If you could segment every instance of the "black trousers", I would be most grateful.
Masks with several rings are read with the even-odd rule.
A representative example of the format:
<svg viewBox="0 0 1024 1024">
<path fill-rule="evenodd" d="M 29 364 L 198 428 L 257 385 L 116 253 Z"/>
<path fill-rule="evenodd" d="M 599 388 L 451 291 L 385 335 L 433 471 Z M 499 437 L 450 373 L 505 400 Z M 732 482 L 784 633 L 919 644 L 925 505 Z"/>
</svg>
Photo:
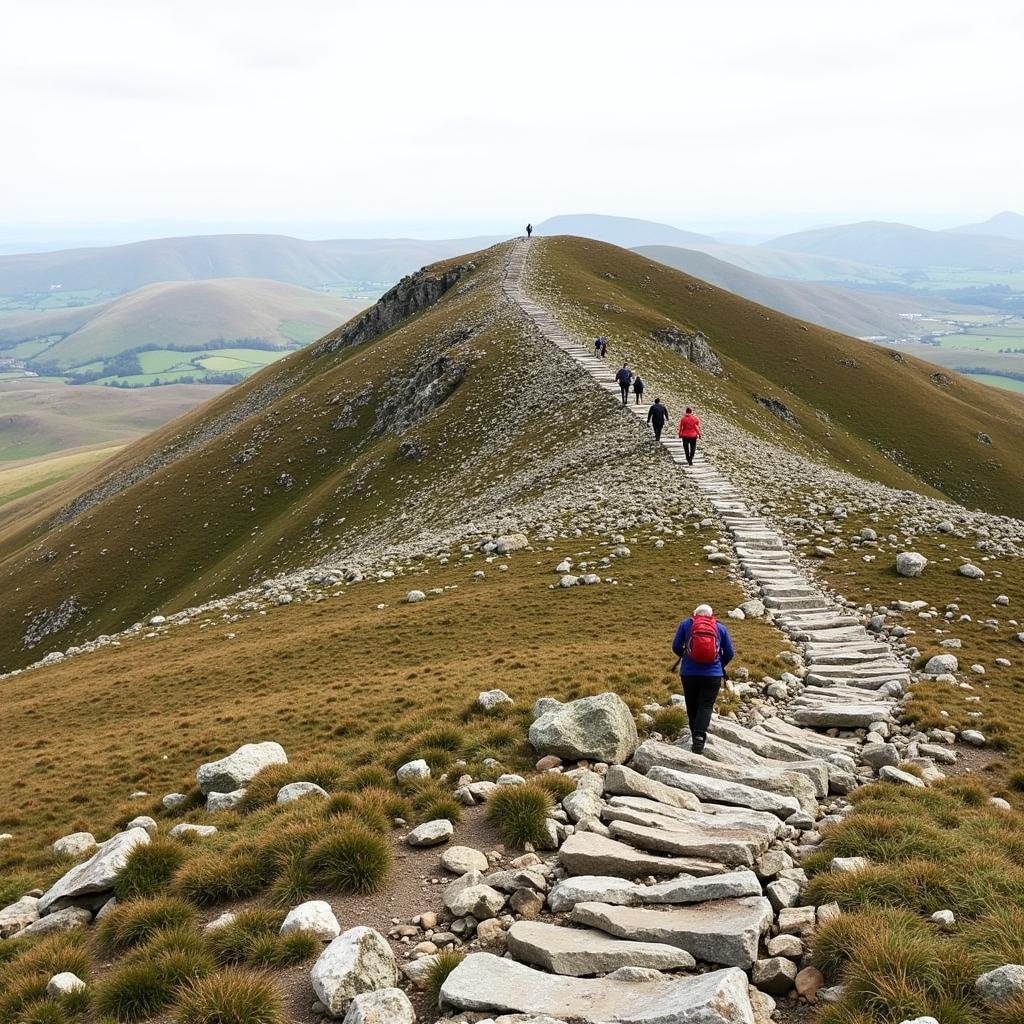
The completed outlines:
<svg viewBox="0 0 1024 1024">
<path fill-rule="evenodd" d="M 692 464 L 694 459 L 697 441 L 697 438 L 687 438 L 683 437 L 684 453 L 688 464 Z"/>
<path fill-rule="evenodd" d="M 622 396 L 622 404 L 625 405 L 628 403 L 629 388 L 629 384 L 621 384 L 620 388 Z"/>
<path fill-rule="evenodd" d="M 634 391 L 635 400 L 635 404 L 641 404 L 642 396 L 642 392 Z"/>
<path fill-rule="evenodd" d="M 721 677 L 682 676 L 682 681 L 685 703 L 689 724 L 691 739 L 705 739 L 722 681 Z"/>
<path fill-rule="evenodd" d="M 660 439 L 663 427 L 664 424 L 656 421 L 652 421 L 652 425 L 654 433 L 655 440 L 660 442 Z"/>
</svg>

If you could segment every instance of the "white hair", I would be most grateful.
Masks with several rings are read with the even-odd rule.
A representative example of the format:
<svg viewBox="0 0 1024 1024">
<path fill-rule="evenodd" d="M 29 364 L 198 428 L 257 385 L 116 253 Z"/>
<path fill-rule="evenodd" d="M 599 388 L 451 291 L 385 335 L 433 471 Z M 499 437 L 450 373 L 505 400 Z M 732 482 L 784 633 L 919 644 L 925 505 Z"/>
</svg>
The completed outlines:
<svg viewBox="0 0 1024 1024">
<path fill-rule="evenodd" d="M 705 603 L 697 606 L 692 614 L 695 616 L 705 616 L 709 617 L 713 616 L 713 611 L 710 605 Z"/>
</svg>

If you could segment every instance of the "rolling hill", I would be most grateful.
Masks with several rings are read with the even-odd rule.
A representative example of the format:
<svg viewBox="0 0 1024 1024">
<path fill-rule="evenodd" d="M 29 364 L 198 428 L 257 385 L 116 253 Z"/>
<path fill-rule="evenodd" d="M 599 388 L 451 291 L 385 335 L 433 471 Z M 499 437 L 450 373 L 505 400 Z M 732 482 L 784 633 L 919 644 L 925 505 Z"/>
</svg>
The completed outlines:
<svg viewBox="0 0 1024 1024">
<path fill-rule="evenodd" d="M 910 325 L 898 314 L 920 310 L 924 301 L 932 312 L 954 312 L 962 309 L 937 297 L 921 298 L 845 288 L 841 286 L 782 280 L 753 273 L 704 252 L 665 246 L 645 246 L 634 249 L 641 255 L 673 267 L 716 286 L 795 317 L 855 336 L 884 336 L 899 338 L 911 333 Z"/>
<path fill-rule="evenodd" d="M 362 303 L 272 280 L 245 278 L 230 278 L 204 281 L 176 281 L 153 284 L 108 301 L 79 307 L 0 317 L 0 357 L 14 346 L 37 339 L 50 339 L 34 349 L 31 360 L 61 373 L 144 346 L 198 351 L 216 340 L 254 339 L 281 348 L 307 342 L 364 308 Z"/>
<path fill-rule="evenodd" d="M 535 233 L 542 236 L 571 235 L 593 238 L 626 248 L 648 245 L 691 246 L 696 243 L 716 244 L 716 239 L 710 236 L 683 230 L 666 224 L 639 219 L 593 214 L 573 214 L 552 217 L 535 226 Z"/>
<path fill-rule="evenodd" d="M 263 278 L 312 288 L 345 281 L 390 283 L 424 264 L 484 245 L 491 239 L 453 239 L 434 241 L 410 239 L 367 239 L 310 241 L 278 235 L 240 234 L 177 237 L 151 240 L 116 246 L 0 256 L 0 296 L 47 295 L 55 292 L 97 292 L 116 296 L 157 282 L 206 280 L 213 278 Z"/>
<path fill-rule="evenodd" d="M 592 440 L 618 421 L 571 378 L 504 313 L 498 289 L 508 246 L 433 266 L 397 286 L 366 314 L 123 450 L 87 478 L 25 502 L 0 531 L 0 656 L 9 667 L 83 637 L 110 631 L 158 609 L 176 609 L 251 585 L 271 575 L 325 562 L 353 571 L 388 552 L 429 553 L 460 535 L 456 526 L 524 509 L 538 488 L 581 494 L 592 471 L 637 473 L 648 457 L 639 452 L 627 463 Z M 537 272 L 546 297 L 565 310 L 583 336 L 605 332 L 613 341 L 613 358 L 632 358 L 668 387 L 696 394 L 745 436 L 882 483 L 951 497 L 996 511 L 1018 511 L 1024 501 L 1024 401 L 955 376 L 936 380 L 934 367 L 776 313 L 641 256 L 594 241 L 562 237 L 538 240 Z M 705 373 L 652 333 L 671 329 L 705 335 L 726 371 L 720 377 Z M 756 397 L 781 394 L 799 428 L 783 426 Z"/>
<path fill-rule="evenodd" d="M 1009 211 L 1003 211 L 983 222 L 947 229 L 953 233 L 976 235 L 992 235 L 1024 242 L 1024 215 Z"/>
<path fill-rule="evenodd" d="M 761 245 L 765 248 L 852 260 L 878 266 L 917 269 L 938 267 L 980 270 L 1024 270 L 1024 241 L 987 235 L 974 235 L 928 230 L 898 223 L 868 221 L 859 223 L 816 229 L 782 236 Z"/>
</svg>

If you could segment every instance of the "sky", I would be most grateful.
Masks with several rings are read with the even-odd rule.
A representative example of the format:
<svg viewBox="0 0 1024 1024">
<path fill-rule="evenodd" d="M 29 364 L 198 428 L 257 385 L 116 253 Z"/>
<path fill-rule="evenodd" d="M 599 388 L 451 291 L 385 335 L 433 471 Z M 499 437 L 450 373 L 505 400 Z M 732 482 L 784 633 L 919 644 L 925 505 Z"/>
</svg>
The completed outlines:
<svg viewBox="0 0 1024 1024">
<path fill-rule="evenodd" d="M 822 224 L 881 218 L 939 228 L 984 219 L 1003 208 L 1024 211 L 1024 90 L 1019 71 L 1024 9 L 1017 1 L 865 0 L 855 5 L 799 0 L 630 0 L 517 0 L 513 3 L 453 0 L 201 0 L 0 1 L 0 244 L 46 245 L 57 240 L 120 241 L 135 237 L 231 230 L 278 230 L 307 237 L 374 234 L 443 237 L 511 231 L 554 214 L 588 212 L 642 217 L 703 231 L 727 230 L 769 235 Z"/>
</svg>

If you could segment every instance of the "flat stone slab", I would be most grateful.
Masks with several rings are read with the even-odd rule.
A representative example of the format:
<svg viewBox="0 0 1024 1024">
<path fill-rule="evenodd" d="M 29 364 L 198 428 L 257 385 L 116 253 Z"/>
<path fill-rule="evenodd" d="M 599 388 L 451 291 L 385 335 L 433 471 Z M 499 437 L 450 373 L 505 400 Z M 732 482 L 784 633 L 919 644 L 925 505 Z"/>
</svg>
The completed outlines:
<svg viewBox="0 0 1024 1024">
<path fill-rule="evenodd" d="M 604 793 L 644 797 L 661 803 L 692 810 L 699 810 L 699 801 L 691 794 L 654 781 L 630 767 L 619 765 L 612 765 L 604 777 Z M 648 744 L 643 744 L 634 755 L 635 764 L 639 750 Z M 646 765 L 640 770 L 646 770 Z"/>
<path fill-rule="evenodd" d="M 78 898 L 111 890 L 118 875 L 125 865 L 131 852 L 138 846 L 151 843 L 149 834 L 143 828 L 133 828 L 117 834 L 99 846 L 95 854 L 87 860 L 73 867 L 54 884 L 39 900 L 38 910 L 43 917 L 59 904 L 63 905 Z"/>
<path fill-rule="evenodd" d="M 607 821 L 613 837 L 641 849 L 680 856 L 699 856 L 713 859 L 729 866 L 751 866 L 767 847 L 768 840 L 762 835 L 716 823 L 709 817 L 708 824 L 689 824 L 675 820 L 646 816 L 646 821 L 629 820 L 642 815 L 627 808 L 607 807 L 601 816 Z"/>
<path fill-rule="evenodd" d="M 717 827 L 728 826 L 733 829 L 742 830 L 746 834 L 755 834 L 769 842 L 780 834 L 784 826 L 776 815 L 744 808 L 707 803 L 702 804 L 699 812 L 670 807 L 643 798 L 623 796 L 612 796 L 609 801 L 609 808 L 626 808 L 646 814 L 671 819 L 678 822 Z"/>
<path fill-rule="evenodd" d="M 518 920 L 506 934 L 506 947 L 518 961 L 546 968 L 555 974 L 577 977 L 608 973 L 622 967 L 641 967 L 662 970 L 676 970 L 695 966 L 695 959 L 686 951 L 674 946 L 658 943 L 617 939 L 599 930 L 584 928 L 570 928 L 538 921 Z"/>
<path fill-rule="evenodd" d="M 891 722 L 890 708 L 883 705 L 858 705 L 837 702 L 833 705 L 818 704 L 811 706 L 794 707 L 792 711 L 793 720 L 798 724 L 820 728 L 865 728 L 878 721 Z"/>
<path fill-rule="evenodd" d="M 772 923 L 773 913 L 770 901 L 760 895 L 663 909 L 624 907 L 593 903 L 578 903 L 569 916 L 572 921 L 599 929 L 620 938 L 669 944 L 686 950 L 700 961 L 749 969 L 757 958 L 760 937 Z"/>
<path fill-rule="evenodd" d="M 473 953 L 466 957 L 446 978 L 441 990 L 442 1008 L 466 1011 L 541 1015 L 588 1024 L 755 1024 L 746 975 L 738 969 L 719 970 L 695 977 L 641 982 L 624 982 L 605 979 L 575 979 L 552 975 L 489 953 Z"/>
<path fill-rule="evenodd" d="M 548 892 L 546 900 L 548 908 L 554 913 L 567 912 L 580 902 L 598 902 L 622 905 L 637 905 L 642 902 L 641 895 L 641 886 L 621 877 L 609 876 L 584 875 L 570 877 L 556 883 Z"/>
<path fill-rule="evenodd" d="M 638 888 L 640 902 L 644 904 L 683 904 L 698 903 L 710 900 L 734 899 L 750 896 L 760 896 L 762 892 L 761 884 L 756 874 L 748 870 L 739 870 L 728 873 L 702 878 L 691 878 L 685 877 Z"/>
<path fill-rule="evenodd" d="M 719 780 L 654 765 L 648 774 L 655 780 L 692 793 L 701 800 L 743 806 L 756 810 L 769 812 L 785 818 L 802 809 L 799 801 L 795 798 L 758 789 L 737 783 Z"/>
<path fill-rule="evenodd" d="M 559 861 L 570 875 L 611 875 L 631 879 L 648 875 L 673 876 L 686 873 L 701 877 L 722 873 L 726 867 L 719 862 L 701 858 L 660 856 L 639 851 L 625 843 L 589 832 L 575 832 L 566 839 L 559 851 Z"/>
</svg>

